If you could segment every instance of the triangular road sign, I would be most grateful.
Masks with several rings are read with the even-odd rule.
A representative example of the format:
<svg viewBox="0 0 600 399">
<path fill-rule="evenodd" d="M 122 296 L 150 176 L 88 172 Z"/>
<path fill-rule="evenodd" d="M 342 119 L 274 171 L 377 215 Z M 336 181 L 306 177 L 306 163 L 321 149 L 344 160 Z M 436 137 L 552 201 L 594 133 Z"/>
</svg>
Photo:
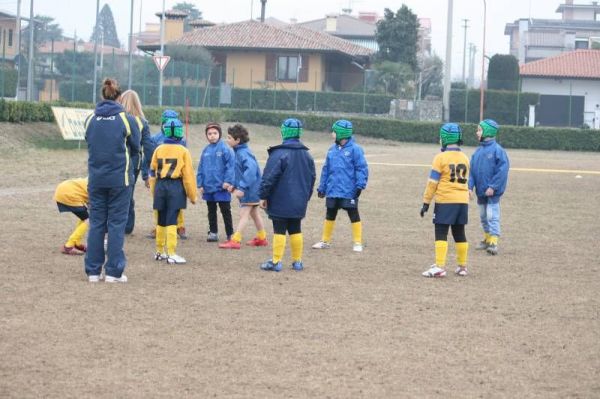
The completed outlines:
<svg viewBox="0 0 600 399">
<path fill-rule="evenodd" d="M 170 59 L 170 56 L 153 56 L 153 60 L 155 64 L 159 71 L 163 71 L 167 65 Z"/>
</svg>

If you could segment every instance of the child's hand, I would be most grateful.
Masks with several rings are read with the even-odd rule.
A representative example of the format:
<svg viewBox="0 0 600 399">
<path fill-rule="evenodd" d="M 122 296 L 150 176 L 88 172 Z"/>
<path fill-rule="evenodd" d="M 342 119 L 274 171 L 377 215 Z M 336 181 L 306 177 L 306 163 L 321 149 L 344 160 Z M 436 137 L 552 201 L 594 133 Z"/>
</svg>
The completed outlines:
<svg viewBox="0 0 600 399">
<path fill-rule="evenodd" d="M 238 198 L 242 198 L 243 197 L 245 193 L 242 191 L 238 189 L 235 189 L 233 192 L 234 196 Z"/>
<path fill-rule="evenodd" d="M 494 194 L 494 189 L 490 187 L 488 187 L 485 193 L 486 196 L 489 197 L 493 196 Z"/>
<path fill-rule="evenodd" d="M 423 218 L 425 214 L 429 209 L 429 204 L 423 203 L 422 207 L 420 211 L 420 216 Z"/>
<path fill-rule="evenodd" d="M 204 188 L 203 187 L 199 187 L 198 190 L 198 191 L 201 196 L 204 192 Z"/>
<path fill-rule="evenodd" d="M 144 184 L 146 188 L 150 188 L 150 183 L 149 179 L 145 179 L 147 180 L 144 180 Z"/>
<path fill-rule="evenodd" d="M 325 198 L 325 193 L 323 192 L 318 191 L 317 194 L 319 199 L 320 198 Z"/>
<path fill-rule="evenodd" d="M 229 188 L 228 186 L 227 191 L 230 193 L 234 193 L 232 192 L 236 189 L 235 188 L 233 185 L 229 185 Z"/>
<path fill-rule="evenodd" d="M 259 207 L 263 209 L 266 209 L 267 207 L 267 200 L 260 200 L 259 203 Z"/>
<path fill-rule="evenodd" d="M 475 195 L 473 190 L 469 190 L 469 199 L 472 200 L 474 199 Z"/>
<path fill-rule="evenodd" d="M 228 191 L 229 191 L 232 186 L 232 185 L 226 182 L 224 184 L 223 182 L 222 188 Z"/>
</svg>

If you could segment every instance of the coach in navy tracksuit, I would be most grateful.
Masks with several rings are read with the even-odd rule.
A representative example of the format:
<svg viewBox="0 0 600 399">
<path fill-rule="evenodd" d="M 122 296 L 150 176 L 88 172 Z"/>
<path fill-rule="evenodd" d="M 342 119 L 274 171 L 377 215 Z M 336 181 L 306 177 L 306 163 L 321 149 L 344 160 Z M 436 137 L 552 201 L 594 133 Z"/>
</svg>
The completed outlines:
<svg viewBox="0 0 600 399">
<path fill-rule="evenodd" d="M 269 216 L 273 223 L 274 236 L 273 241 L 273 258 L 261 265 L 261 269 L 269 271 L 280 271 L 282 267 L 281 260 L 285 251 L 286 237 L 286 232 L 289 234 L 292 260 L 292 268 L 298 271 L 303 269 L 302 259 L 303 245 L 303 238 L 301 230 L 301 221 L 305 216 L 308 202 L 311 197 L 316 177 L 314 161 L 307 148 L 300 140 L 302 132 L 302 126 L 300 121 L 296 119 L 286 119 L 281 127 L 282 144 L 269 148 L 269 157 L 263 173 L 259 194 L 261 201 L 261 206 L 265 207 Z"/>
<path fill-rule="evenodd" d="M 124 237 L 131 194 L 130 184 L 134 182 L 134 168 L 131 164 L 130 154 L 139 153 L 141 137 L 135 118 L 125 112 L 122 106 L 116 102 L 122 92 L 114 79 L 105 79 L 102 89 L 102 96 L 104 100 L 98 103 L 93 115 L 86 120 L 86 139 L 88 146 L 88 156 L 90 229 L 88 235 L 88 244 L 85 259 L 85 271 L 90 282 L 98 282 L 104 264 L 106 282 L 127 282 L 127 277 L 122 274 L 126 264 L 126 260 L 123 249 Z M 104 234 L 108 233 L 107 255 L 104 249 Z"/>
</svg>

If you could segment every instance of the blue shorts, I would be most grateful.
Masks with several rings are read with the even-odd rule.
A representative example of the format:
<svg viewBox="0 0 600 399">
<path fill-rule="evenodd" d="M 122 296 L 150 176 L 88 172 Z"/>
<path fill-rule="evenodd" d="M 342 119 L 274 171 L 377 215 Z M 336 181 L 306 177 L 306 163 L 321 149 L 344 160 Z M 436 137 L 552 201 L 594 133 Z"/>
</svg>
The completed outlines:
<svg viewBox="0 0 600 399">
<path fill-rule="evenodd" d="M 230 202 L 231 200 L 231 195 L 228 191 L 224 190 L 223 190 L 211 193 L 203 193 L 202 199 L 205 201 L 210 202 Z"/>
<path fill-rule="evenodd" d="M 433 219 L 433 224 L 458 225 L 466 225 L 468 222 L 468 204 L 440 204 L 436 203 L 434 208 Z"/>
<path fill-rule="evenodd" d="M 345 209 L 345 210 L 350 209 L 354 209 L 358 208 L 358 202 L 359 202 L 358 198 L 354 199 L 342 198 L 333 198 L 327 197 L 325 202 L 326 204 L 326 208 Z"/>
<path fill-rule="evenodd" d="M 84 221 L 88 219 L 89 215 L 87 207 L 83 206 L 71 206 L 58 202 L 57 201 L 57 205 L 59 212 L 63 213 L 64 212 L 70 212 L 76 215 L 80 220 Z"/>
<path fill-rule="evenodd" d="M 171 210 L 185 209 L 187 204 L 187 196 L 181 179 L 157 179 L 155 189 L 153 200 L 153 209 L 164 212 Z"/>
</svg>

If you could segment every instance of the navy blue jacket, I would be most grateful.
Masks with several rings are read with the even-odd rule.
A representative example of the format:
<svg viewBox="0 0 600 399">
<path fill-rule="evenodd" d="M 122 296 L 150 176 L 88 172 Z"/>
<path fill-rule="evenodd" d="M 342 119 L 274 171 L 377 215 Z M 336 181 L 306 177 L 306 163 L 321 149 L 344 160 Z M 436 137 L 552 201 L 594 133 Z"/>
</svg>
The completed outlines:
<svg viewBox="0 0 600 399">
<path fill-rule="evenodd" d="M 153 152 L 155 148 L 152 142 L 150 134 L 148 121 L 139 117 L 135 117 L 138 127 L 141 131 L 141 148 L 139 152 L 131 154 L 132 165 L 134 165 L 134 173 L 137 179 L 141 169 L 143 181 L 148 178 L 147 169 L 143 167 L 145 164 L 150 162 Z"/>
<path fill-rule="evenodd" d="M 236 156 L 235 171 L 235 178 L 234 187 L 244 192 L 244 197 L 240 199 L 240 203 L 254 203 L 259 201 L 258 191 L 260 184 L 261 176 L 259 167 L 255 157 L 246 143 L 234 146 L 235 158 Z"/>
<path fill-rule="evenodd" d="M 329 198 L 342 198 L 351 199 L 356 198 L 357 190 L 365 190 L 368 180 L 368 166 L 362 148 L 351 138 L 342 146 L 335 144 L 329 149 L 322 169 L 319 186 L 317 191 L 324 194 Z"/>
<path fill-rule="evenodd" d="M 137 123 L 134 117 L 125 113 L 123 107 L 114 101 L 105 100 L 98 103 L 93 115 L 86 122 L 86 140 L 88 147 L 88 186 L 95 188 L 108 188 L 128 186 L 134 181 L 134 168 L 131 162 L 131 154 L 139 153 L 141 137 Z"/>
<path fill-rule="evenodd" d="M 235 155 L 232 149 L 223 141 L 219 139 L 216 143 L 207 145 L 203 150 L 201 154 L 197 174 L 197 187 L 202 187 L 205 193 L 215 193 L 223 190 L 222 185 L 227 182 L 233 186 L 235 174 Z"/>
<path fill-rule="evenodd" d="M 291 218 L 300 219 L 305 217 L 308 201 L 310 200 L 316 178 L 316 174 L 314 161 L 306 146 L 297 139 L 290 139 L 284 141 L 281 145 L 275 146 L 268 149 L 269 156 L 263 174 L 259 192 L 260 199 L 267 200 L 267 212 L 270 217 L 281 218 Z"/>
<path fill-rule="evenodd" d="M 507 184 L 509 168 L 509 160 L 505 150 L 497 143 L 495 139 L 490 139 L 480 142 L 479 146 L 471 158 L 470 167 L 470 174 L 468 186 L 470 190 L 475 186 L 477 197 L 485 197 L 485 191 L 491 187 L 494 191 L 494 195 L 491 199 L 497 199 L 503 195 Z"/>
</svg>

